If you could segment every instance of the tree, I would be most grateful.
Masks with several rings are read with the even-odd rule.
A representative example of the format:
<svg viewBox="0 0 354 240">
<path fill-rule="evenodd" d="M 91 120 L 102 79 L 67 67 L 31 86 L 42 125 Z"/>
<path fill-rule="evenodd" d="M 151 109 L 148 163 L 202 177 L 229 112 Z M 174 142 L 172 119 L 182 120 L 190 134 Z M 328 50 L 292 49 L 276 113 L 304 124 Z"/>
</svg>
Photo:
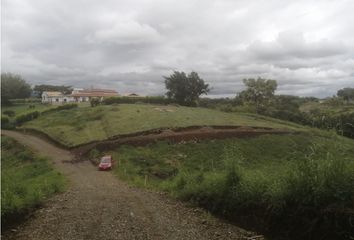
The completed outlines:
<svg viewBox="0 0 354 240">
<path fill-rule="evenodd" d="M 47 85 L 44 84 L 40 85 L 36 85 L 33 90 L 38 92 L 40 97 L 44 91 L 55 91 L 62 92 L 64 94 L 69 94 L 71 93 L 73 89 L 72 86 L 67 86 L 63 85 L 57 86 L 59 85 Z"/>
<path fill-rule="evenodd" d="M 30 96 L 31 92 L 31 88 L 29 84 L 19 75 L 10 73 L 2 73 L 1 76 L 1 100 L 2 104 L 10 104 L 9 100 L 12 99 L 26 98 Z"/>
<path fill-rule="evenodd" d="M 208 84 L 205 84 L 204 80 L 199 77 L 198 73 L 192 72 L 187 75 L 183 72 L 174 71 L 174 73 L 168 77 L 164 77 L 165 79 L 165 84 L 167 91 L 166 95 L 170 98 L 176 100 L 178 104 L 185 105 L 195 105 L 200 95 L 207 94 L 210 90 Z"/>
<path fill-rule="evenodd" d="M 242 99 L 245 102 L 249 102 L 255 104 L 257 110 L 258 112 L 261 108 L 270 103 L 274 96 L 274 93 L 277 87 L 277 83 L 276 80 L 265 79 L 258 77 L 258 79 L 251 78 L 247 79 L 244 79 L 243 82 L 247 87 L 247 89 L 241 92 L 238 97 Z"/>
<path fill-rule="evenodd" d="M 342 97 L 343 99 L 347 101 L 354 100 L 354 88 L 345 88 L 341 89 L 337 91 L 337 95 L 338 97 Z"/>
</svg>

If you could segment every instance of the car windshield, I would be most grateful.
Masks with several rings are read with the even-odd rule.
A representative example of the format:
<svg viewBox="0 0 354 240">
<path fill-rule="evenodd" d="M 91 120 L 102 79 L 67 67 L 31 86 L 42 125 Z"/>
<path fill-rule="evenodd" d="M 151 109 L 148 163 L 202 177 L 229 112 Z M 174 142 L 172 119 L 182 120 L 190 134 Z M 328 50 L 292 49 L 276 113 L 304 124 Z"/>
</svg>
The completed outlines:
<svg viewBox="0 0 354 240">
<path fill-rule="evenodd" d="M 111 161 L 111 159 L 107 157 L 108 158 L 103 158 L 101 159 L 101 163 L 110 163 Z"/>
</svg>

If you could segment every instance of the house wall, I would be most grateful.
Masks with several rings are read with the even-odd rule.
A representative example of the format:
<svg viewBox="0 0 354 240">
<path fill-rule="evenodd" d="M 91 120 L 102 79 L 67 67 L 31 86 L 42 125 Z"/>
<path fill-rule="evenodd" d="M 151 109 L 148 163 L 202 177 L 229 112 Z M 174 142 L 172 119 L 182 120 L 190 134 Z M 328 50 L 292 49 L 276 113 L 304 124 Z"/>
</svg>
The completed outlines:
<svg viewBox="0 0 354 240">
<path fill-rule="evenodd" d="M 65 96 L 51 97 L 44 94 L 43 96 L 42 94 L 42 103 L 57 104 L 61 104 L 69 102 L 75 102 L 75 99 L 73 97 Z"/>
</svg>

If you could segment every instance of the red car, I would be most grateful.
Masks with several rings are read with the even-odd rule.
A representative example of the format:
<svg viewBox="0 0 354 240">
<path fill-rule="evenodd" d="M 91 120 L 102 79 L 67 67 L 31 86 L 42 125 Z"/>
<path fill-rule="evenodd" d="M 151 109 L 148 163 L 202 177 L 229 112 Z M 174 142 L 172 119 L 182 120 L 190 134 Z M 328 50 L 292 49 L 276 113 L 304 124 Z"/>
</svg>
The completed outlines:
<svg viewBox="0 0 354 240">
<path fill-rule="evenodd" d="M 102 157 L 100 162 L 98 166 L 99 170 L 111 170 L 113 166 L 113 163 L 112 156 L 108 155 Z"/>
</svg>

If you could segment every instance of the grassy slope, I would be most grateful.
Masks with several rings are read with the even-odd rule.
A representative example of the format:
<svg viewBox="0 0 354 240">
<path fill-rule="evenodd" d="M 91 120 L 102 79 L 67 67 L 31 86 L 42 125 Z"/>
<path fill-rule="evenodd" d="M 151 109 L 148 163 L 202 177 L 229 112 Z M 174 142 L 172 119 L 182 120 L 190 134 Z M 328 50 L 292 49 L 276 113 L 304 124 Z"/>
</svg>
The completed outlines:
<svg viewBox="0 0 354 240">
<path fill-rule="evenodd" d="M 47 160 L 39 157 L 23 146 L 11 138 L 2 136 L 1 143 L 2 148 L 1 151 L 2 156 L 1 159 L 1 217 L 5 222 L 9 219 L 13 218 L 31 208 L 41 203 L 45 199 L 51 195 L 64 189 L 65 183 L 63 176 L 54 170 Z"/>
<path fill-rule="evenodd" d="M 137 147 L 125 146 L 110 152 L 120 165 L 113 171 L 121 177 L 143 187 L 145 176 L 148 176 L 148 186 L 154 188 L 165 190 L 179 198 L 191 201 L 212 211 L 232 219 L 238 219 L 242 214 L 259 217 L 259 225 L 266 223 L 271 227 L 289 230 L 288 225 L 295 231 L 290 234 L 306 234 L 311 227 L 320 231 L 314 234 L 329 234 L 327 239 L 339 239 L 349 232 L 348 219 L 340 214 L 341 209 L 353 208 L 354 194 L 354 141 L 337 136 L 315 136 L 308 132 L 297 135 L 279 136 L 269 135 L 248 139 L 230 139 L 171 145 L 162 142 L 148 147 Z M 327 209 L 333 209 L 339 213 L 336 217 L 324 214 Z M 93 149 L 92 154 L 98 156 L 102 155 Z M 318 226 L 311 226 L 311 222 L 319 222 Z M 267 217 L 266 222 L 262 222 L 262 217 Z M 333 224 L 333 219 L 338 222 Z"/>
<path fill-rule="evenodd" d="M 103 140 L 115 135 L 166 127 L 183 127 L 195 125 L 238 125 L 268 127 L 281 128 L 299 129 L 299 125 L 254 115 L 249 115 L 233 113 L 227 113 L 210 109 L 167 106 L 152 105 L 144 104 L 123 104 L 119 105 L 100 106 L 93 108 L 89 107 L 62 111 L 48 114 L 25 124 L 24 127 L 36 129 L 45 132 L 53 138 L 68 146 L 73 146 L 95 140 Z"/>
</svg>

